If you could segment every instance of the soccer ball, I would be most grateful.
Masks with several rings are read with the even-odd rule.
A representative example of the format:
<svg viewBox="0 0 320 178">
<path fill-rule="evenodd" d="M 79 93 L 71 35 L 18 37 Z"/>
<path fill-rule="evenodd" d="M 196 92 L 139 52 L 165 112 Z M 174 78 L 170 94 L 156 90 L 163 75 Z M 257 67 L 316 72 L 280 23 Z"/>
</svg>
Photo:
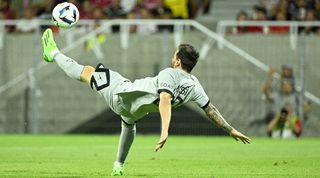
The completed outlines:
<svg viewBox="0 0 320 178">
<path fill-rule="evenodd" d="M 74 4 L 67 2 L 62 2 L 64 3 L 57 4 L 54 8 L 52 12 L 52 19 L 54 24 L 59 27 L 64 28 L 70 28 L 72 27 L 78 22 L 79 18 L 79 12 L 77 8 Z"/>
</svg>

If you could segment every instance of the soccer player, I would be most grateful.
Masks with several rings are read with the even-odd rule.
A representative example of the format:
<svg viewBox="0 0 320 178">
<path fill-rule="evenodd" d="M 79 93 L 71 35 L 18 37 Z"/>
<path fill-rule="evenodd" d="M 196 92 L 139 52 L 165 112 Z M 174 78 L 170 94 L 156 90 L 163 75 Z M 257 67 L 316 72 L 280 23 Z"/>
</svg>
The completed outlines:
<svg viewBox="0 0 320 178">
<path fill-rule="evenodd" d="M 214 105 L 210 101 L 196 77 L 190 74 L 193 68 L 196 64 L 199 56 L 198 52 L 189 44 L 181 44 L 173 55 L 171 62 L 171 68 L 167 68 L 159 72 L 158 76 L 135 80 L 133 83 L 118 73 L 107 68 L 99 63 L 96 68 L 79 64 L 74 60 L 66 56 L 60 52 L 55 43 L 51 29 L 47 29 L 43 34 L 42 39 L 43 51 L 43 59 L 48 62 L 56 62 L 58 65 L 70 78 L 78 80 L 88 84 L 95 90 L 102 95 L 110 108 L 122 118 L 122 124 L 117 156 L 112 173 L 115 176 L 123 174 L 124 163 L 135 136 L 135 125 L 138 120 L 150 112 L 160 112 L 161 120 L 161 133 L 160 138 L 154 150 L 157 151 L 163 147 L 167 139 L 171 116 L 171 110 L 190 101 L 194 102 L 202 108 L 210 119 L 218 126 L 225 130 L 231 136 L 238 141 L 239 139 L 244 143 L 250 143 L 250 139 L 232 127 L 227 123 Z"/>
</svg>

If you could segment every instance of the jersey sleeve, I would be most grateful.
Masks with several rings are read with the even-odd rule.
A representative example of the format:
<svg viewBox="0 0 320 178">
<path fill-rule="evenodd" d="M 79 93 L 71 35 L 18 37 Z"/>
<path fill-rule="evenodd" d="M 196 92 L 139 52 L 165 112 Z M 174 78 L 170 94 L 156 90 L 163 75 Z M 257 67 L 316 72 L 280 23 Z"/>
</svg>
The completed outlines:
<svg viewBox="0 0 320 178">
<path fill-rule="evenodd" d="M 158 75 L 158 81 L 157 92 L 159 93 L 163 92 L 163 91 L 168 93 L 172 95 L 173 98 L 174 96 L 174 90 L 176 83 L 175 84 L 175 79 L 173 71 L 168 68 L 161 71 Z"/>
<path fill-rule="evenodd" d="M 195 88 L 193 101 L 197 104 L 197 105 L 203 109 L 207 107 L 208 106 L 210 102 L 209 98 L 200 84 Z"/>
</svg>

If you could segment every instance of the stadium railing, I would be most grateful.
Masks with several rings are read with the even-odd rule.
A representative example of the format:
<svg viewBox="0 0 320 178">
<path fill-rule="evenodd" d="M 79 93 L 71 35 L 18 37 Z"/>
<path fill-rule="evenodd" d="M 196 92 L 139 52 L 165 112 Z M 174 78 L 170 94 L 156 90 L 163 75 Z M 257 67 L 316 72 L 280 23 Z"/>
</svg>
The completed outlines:
<svg viewBox="0 0 320 178">
<path fill-rule="evenodd" d="M 239 21 L 229 20 L 225 20 L 223 21 L 218 21 L 216 31 L 220 36 L 221 34 L 221 38 L 225 37 L 226 34 L 232 32 L 235 28 L 240 27 L 248 27 L 253 26 L 258 27 L 262 27 L 262 30 L 263 34 L 269 34 L 270 32 L 270 27 L 288 27 L 289 29 L 288 35 L 290 39 L 290 46 L 293 50 L 297 48 L 297 40 L 299 33 L 298 34 L 298 29 L 302 27 L 311 27 L 309 26 L 316 27 L 320 27 L 320 22 L 316 21 L 264 21 Z M 219 46 L 221 49 L 224 45 L 220 42 L 219 41 Z"/>
<path fill-rule="evenodd" d="M 248 62 L 260 70 L 267 72 L 269 69 L 270 64 L 262 60 L 258 57 L 255 57 L 248 52 L 248 49 L 243 49 L 243 46 L 229 40 L 227 34 L 228 28 L 236 26 L 248 26 L 252 25 L 257 26 L 261 26 L 265 29 L 270 25 L 286 26 L 290 26 L 290 32 L 288 35 L 290 39 L 290 44 L 288 44 L 293 50 L 297 48 L 299 34 L 298 33 L 298 27 L 303 26 L 311 26 L 309 25 L 320 26 L 318 22 L 308 23 L 310 22 L 248 22 L 226 21 L 222 21 L 218 23 L 217 33 L 210 30 L 198 22 L 190 20 L 103 20 L 99 21 L 99 27 L 96 26 L 97 21 L 83 20 L 79 22 L 78 26 L 87 26 L 91 31 L 73 40 L 73 34 L 77 34 L 78 28 L 74 28 L 64 31 L 60 31 L 62 35 L 67 34 L 69 35 L 65 35 L 67 45 L 60 51 L 66 53 L 84 44 L 87 40 L 96 35 L 103 32 L 110 31 L 110 27 L 114 25 L 120 25 L 120 29 L 119 38 L 122 49 L 127 49 L 130 43 L 130 37 L 131 33 L 129 27 L 131 25 L 170 25 L 174 26 L 173 35 L 174 47 L 183 42 L 184 33 L 195 29 L 200 32 L 201 36 L 205 36 L 205 40 L 200 43 L 200 47 L 201 59 L 205 59 L 209 55 L 211 50 L 217 42 L 219 50 L 223 50 L 224 47 L 233 53 L 239 56 L 239 59 L 242 59 Z M 42 68 L 47 64 L 43 62 L 39 63 L 35 62 L 35 65 L 27 71 L 17 76 L 4 84 L 0 88 L 0 94 L 1 94 L 17 85 L 26 79 L 29 79 L 30 85 L 35 85 L 33 82 L 35 77 L 34 72 Z M 306 91 L 305 96 L 315 103 L 320 104 L 319 98 L 311 93 Z M 17 24 L 18 20 L 4 20 L 0 21 L 0 26 L 8 26 Z M 103 58 L 103 53 L 101 53 L 101 49 L 96 44 L 93 51 L 97 59 Z M 51 26 L 53 22 L 49 21 L 40 21 L 38 26 Z M 35 32 L 35 36 L 37 37 L 41 36 L 41 31 L 39 27 Z M 264 34 L 268 34 L 268 30 L 264 30 Z M 41 52 L 37 55 L 41 56 Z M 3 35 L 3 30 L 0 36 Z M 301 89 L 304 87 L 300 85 Z"/>
<path fill-rule="evenodd" d="M 101 20 L 97 23 L 103 24 L 98 28 L 74 42 L 63 49 L 62 52 L 67 52 L 81 44 L 83 44 L 88 38 L 104 31 L 114 25 L 121 25 L 121 44 L 124 49 L 128 47 L 129 39 L 129 25 L 173 25 L 174 27 L 175 46 L 181 43 L 182 40 L 183 26 L 191 26 L 206 35 L 213 40 L 217 41 L 219 49 L 222 49 L 224 45 L 265 72 L 269 71 L 269 67 L 240 48 L 226 40 L 225 36 L 228 31 L 231 28 L 243 26 L 243 27 L 250 26 L 258 26 L 263 27 L 263 33 L 268 34 L 270 26 L 288 26 L 289 28 L 290 45 L 292 49 L 297 49 L 298 28 L 311 26 L 320 27 L 320 22 L 316 22 L 280 21 L 219 21 L 217 27 L 216 33 L 210 30 L 196 21 L 190 20 Z M 17 77 L 6 84 L 0 87 L 0 94 L 16 84 L 23 79 L 23 76 L 29 76 L 25 74 L 22 74 Z M 0 20 L 0 29 L 4 26 L 16 25 L 20 20 Z M 212 41 L 208 40 L 203 43 L 202 50 L 202 58 L 204 58 L 208 50 L 212 45 Z M 98 21 L 91 20 L 81 20 L 78 25 L 88 25 L 92 30 L 97 22 Z M 320 105 L 320 99 L 311 93 L 306 92 L 305 96 L 314 102 Z M 52 21 L 40 21 L 38 26 L 52 26 Z M 68 36 L 72 36 L 75 32 L 71 29 Z M 46 64 L 44 62 L 36 67 L 36 69 L 41 67 Z M 97 58 L 100 58 L 99 52 L 95 50 Z M 3 44 L 3 36 L 0 39 L 0 44 Z M 29 74 L 32 74 L 32 69 L 30 69 Z M 36 33 L 40 33 L 38 29 Z M 280 77 L 277 74 L 276 77 Z M 301 89 L 301 86 L 297 87 Z"/>
</svg>

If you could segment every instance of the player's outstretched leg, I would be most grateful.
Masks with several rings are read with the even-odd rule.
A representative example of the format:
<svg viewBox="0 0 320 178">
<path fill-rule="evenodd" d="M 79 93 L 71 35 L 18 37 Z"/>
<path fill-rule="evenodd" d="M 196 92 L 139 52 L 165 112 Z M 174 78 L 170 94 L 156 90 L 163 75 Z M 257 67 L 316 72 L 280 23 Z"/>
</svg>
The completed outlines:
<svg viewBox="0 0 320 178">
<path fill-rule="evenodd" d="M 84 66 L 79 64 L 74 60 L 66 56 L 60 52 L 54 40 L 52 30 L 48 28 L 44 32 L 42 37 L 43 55 L 43 59 L 48 62 L 53 62 L 55 61 L 58 65 L 70 78 L 80 80 L 80 77 L 82 72 L 84 68 Z"/>
<path fill-rule="evenodd" d="M 113 170 L 111 174 L 113 176 L 121 176 L 123 175 L 124 167 L 124 163 L 129 151 L 134 139 L 136 133 L 136 129 L 135 125 L 129 125 L 123 122 L 122 121 L 122 126 L 119 143 L 117 157 L 117 159 L 114 164 Z"/>
</svg>

